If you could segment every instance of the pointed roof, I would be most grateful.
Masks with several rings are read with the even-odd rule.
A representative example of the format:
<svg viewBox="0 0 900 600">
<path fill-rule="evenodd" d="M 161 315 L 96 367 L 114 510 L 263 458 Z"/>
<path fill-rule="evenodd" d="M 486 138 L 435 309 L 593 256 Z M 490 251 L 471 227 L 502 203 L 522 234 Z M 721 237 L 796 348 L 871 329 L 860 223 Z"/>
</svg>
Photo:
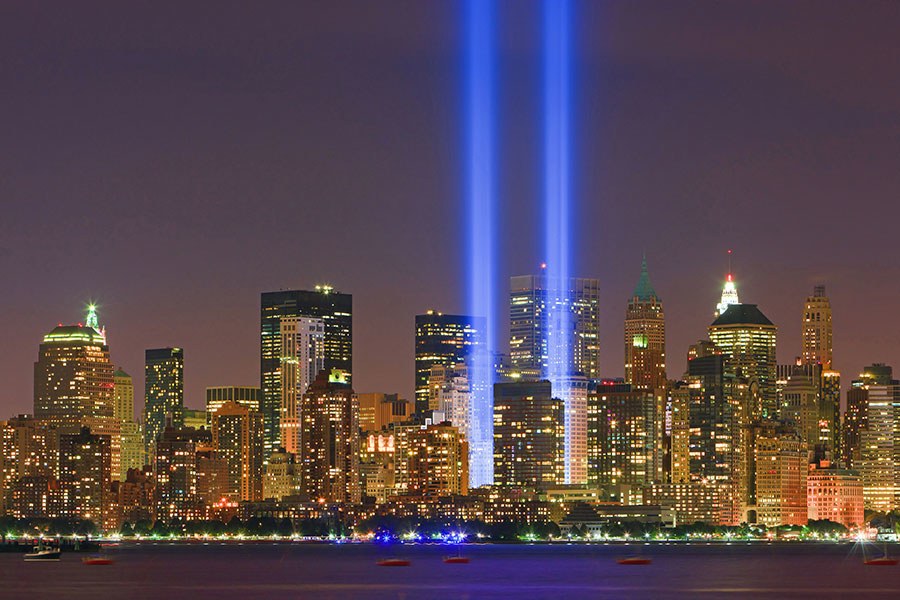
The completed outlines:
<svg viewBox="0 0 900 600">
<path fill-rule="evenodd" d="M 649 277 L 646 256 L 644 253 L 642 260 L 641 273 L 638 282 L 634 291 L 633 296 L 642 301 L 659 300 L 659 296 L 656 294 Z"/>
</svg>

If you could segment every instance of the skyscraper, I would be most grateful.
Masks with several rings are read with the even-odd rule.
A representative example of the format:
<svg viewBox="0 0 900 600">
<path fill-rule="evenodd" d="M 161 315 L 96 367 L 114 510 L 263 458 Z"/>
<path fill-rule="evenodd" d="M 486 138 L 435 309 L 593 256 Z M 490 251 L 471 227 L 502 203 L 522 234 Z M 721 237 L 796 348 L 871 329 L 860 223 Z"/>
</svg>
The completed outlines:
<svg viewBox="0 0 900 600">
<path fill-rule="evenodd" d="M 556 286 L 549 286 L 547 276 L 543 275 L 512 277 L 510 281 L 510 361 L 513 369 L 536 370 L 552 384 L 552 395 L 564 401 L 564 483 L 582 483 L 586 480 L 587 456 L 586 424 L 587 420 L 587 404 L 585 379 L 599 378 L 599 281 L 595 279 L 570 278 Z M 566 336 L 558 340 L 552 336 Z M 556 364 L 563 360 L 570 364 Z"/>
<path fill-rule="evenodd" d="M 552 304 L 564 304 L 571 313 L 572 337 L 570 341 L 572 364 L 564 366 L 563 371 L 570 375 L 578 373 L 588 378 L 599 378 L 599 281 L 595 279 L 569 278 L 565 298 L 551 298 L 544 275 L 511 277 L 510 285 L 510 362 L 514 369 L 538 369 L 545 378 L 550 374 L 550 325 L 548 320 Z"/>
<path fill-rule="evenodd" d="M 564 405 L 562 400 L 552 397 L 550 381 L 543 380 L 531 382 L 499 383 L 494 385 L 494 479 L 496 485 L 532 489 L 540 489 L 561 484 L 565 481 L 564 446 Z"/>
<path fill-rule="evenodd" d="M 685 376 L 689 394 L 687 421 L 689 425 L 689 473 L 691 482 L 714 484 L 724 489 L 723 498 L 728 502 L 720 510 L 723 523 L 734 524 L 741 522 L 741 507 L 752 486 L 750 467 L 745 463 L 749 446 L 745 437 L 753 401 L 753 392 L 746 379 L 737 376 L 726 355 L 718 354 L 707 345 L 698 344 L 689 351 L 688 371 Z"/>
<path fill-rule="evenodd" d="M 347 382 L 352 382 L 352 296 L 334 291 L 330 286 L 319 285 L 312 291 L 289 290 L 261 293 L 261 393 L 260 402 L 265 424 L 265 456 L 284 444 L 281 438 L 281 416 L 289 407 L 290 402 L 286 403 L 282 393 L 284 382 L 282 378 L 283 358 L 297 358 L 295 356 L 284 357 L 284 341 L 282 333 L 282 320 L 301 317 L 321 319 L 324 325 L 324 331 L 322 368 L 329 374 L 333 368 L 346 373 Z M 298 373 L 298 386 L 301 377 Z M 313 379 L 318 373 L 312 373 Z M 317 365 L 310 365 L 311 370 Z"/>
<path fill-rule="evenodd" d="M 190 428 L 165 427 L 158 438 L 154 455 L 155 502 L 157 510 L 157 519 L 167 522 L 174 518 L 187 520 L 204 518 L 205 509 L 198 494 L 197 463 L 197 451 L 201 448 L 211 448 L 212 440 L 210 431 Z"/>
<path fill-rule="evenodd" d="M 53 425 L 70 428 L 71 431 L 78 431 L 86 418 L 112 418 L 114 414 L 114 369 L 111 362 L 105 333 L 96 326 L 96 313 L 92 306 L 88 313 L 88 325 L 58 326 L 45 336 L 40 344 L 38 361 L 34 364 L 34 406 L 35 416 Z"/>
<path fill-rule="evenodd" d="M 134 390 L 132 377 L 122 369 L 118 368 L 114 373 L 114 415 L 120 422 L 133 421 L 135 417 L 134 410 Z"/>
<path fill-rule="evenodd" d="M 455 365 L 465 363 L 474 347 L 481 343 L 481 335 L 486 325 L 486 319 L 461 315 L 448 315 L 431 310 L 415 317 L 415 412 L 421 415 L 429 409 L 429 379 L 432 367 L 437 366 L 451 367 Z"/>
<path fill-rule="evenodd" d="M 588 396 L 588 429 L 589 483 L 612 495 L 616 486 L 631 485 L 638 489 L 642 486 L 662 480 L 662 430 L 664 422 L 655 394 L 648 390 L 632 390 L 628 384 L 599 385 Z"/>
<path fill-rule="evenodd" d="M 644 257 L 638 283 L 627 305 L 625 321 L 625 381 L 636 389 L 654 390 L 665 386 L 667 380 L 665 358 L 665 323 L 662 303 L 650 281 L 647 266 L 646 257 Z"/>
<path fill-rule="evenodd" d="M 300 463 L 302 491 L 314 499 L 322 499 L 326 502 L 342 502 L 357 503 L 361 499 L 359 456 L 359 409 L 358 400 L 351 387 L 340 371 L 335 369 L 329 373 L 321 372 L 302 398 L 299 412 L 301 417 Z"/>
<path fill-rule="evenodd" d="M 889 384 L 877 384 L 869 385 L 867 391 L 867 424 L 860 434 L 860 457 L 858 468 L 862 477 L 865 509 L 881 512 L 890 512 L 900 507 L 900 384 L 893 382 Z"/>
<path fill-rule="evenodd" d="M 107 520 L 111 515 L 111 485 L 112 473 L 110 437 L 92 434 L 88 428 L 83 428 L 78 434 L 62 434 L 59 440 L 60 462 L 60 485 L 64 494 L 63 515 L 90 520 L 99 528 L 107 527 Z"/>
<path fill-rule="evenodd" d="M 807 297 L 804 308 L 802 322 L 802 358 L 805 363 L 817 363 L 822 365 L 823 370 L 827 371 L 832 369 L 833 348 L 832 320 L 832 312 L 829 298 L 825 295 L 825 285 L 816 285 L 812 296 Z"/>
<path fill-rule="evenodd" d="M 263 499 L 263 419 L 261 414 L 235 402 L 226 402 L 211 416 L 213 445 L 218 457 L 225 460 L 227 465 L 226 494 L 231 500 L 246 501 L 258 501 Z"/>
<path fill-rule="evenodd" d="M 842 437 L 842 456 L 847 466 L 851 468 L 858 468 L 861 451 L 861 434 L 868 424 L 868 390 L 870 385 L 889 385 L 894 383 L 892 367 L 881 363 L 876 363 L 865 368 L 858 379 L 851 381 L 851 386 L 847 393 L 847 402 L 843 420 Z"/>
<path fill-rule="evenodd" d="M 182 348 L 167 348 L 145 350 L 145 383 L 144 436 L 145 450 L 149 456 L 153 445 L 166 427 L 168 421 L 171 426 L 177 428 L 183 426 L 184 394 L 184 356 Z"/>
<path fill-rule="evenodd" d="M 728 356 L 729 363 L 734 372 L 751 381 L 755 380 L 759 390 L 759 406 L 753 408 L 752 417 L 774 418 L 777 414 L 776 377 L 776 338 L 777 328 L 758 308 L 756 304 L 730 304 L 715 320 L 709 327 L 709 336 L 714 345 L 722 352 Z"/>
</svg>

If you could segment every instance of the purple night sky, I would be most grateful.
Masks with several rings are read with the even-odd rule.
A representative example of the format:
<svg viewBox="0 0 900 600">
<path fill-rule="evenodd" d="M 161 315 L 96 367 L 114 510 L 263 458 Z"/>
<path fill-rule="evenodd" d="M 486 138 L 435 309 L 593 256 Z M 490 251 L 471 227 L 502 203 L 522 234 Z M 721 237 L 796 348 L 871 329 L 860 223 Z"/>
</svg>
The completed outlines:
<svg viewBox="0 0 900 600">
<path fill-rule="evenodd" d="M 0 270 L 4 291 L 0 315 L 8 331 L 0 371 L 0 417 L 32 410 L 32 366 L 41 337 L 59 322 L 81 322 L 86 301 L 99 301 L 115 363 L 136 376 L 137 397 L 143 398 L 143 349 L 171 345 L 186 348 L 186 405 L 201 408 L 207 385 L 258 384 L 259 292 L 284 288 L 308 288 L 325 281 L 354 296 L 356 390 L 399 392 L 411 399 L 413 384 L 413 315 L 428 309 L 463 311 L 459 7 L 453 1 L 336 2 L 49 2 L 7 1 L 0 10 L 0 109 L 4 121 L 0 145 Z M 577 261 L 572 273 L 602 280 L 602 372 L 623 375 L 622 318 L 645 249 L 652 280 L 666 307 L 670 377 L 683 373 L 687 344 L 706 335 L 726 267 L 726 248 L 734 248 L 734 269 L 742 302 L 756 303 L 779 327 L 779 361 L 786 362 L 799 352 L 801 305 L 816 283 L 826 283 L 835 313 L 835 365 L 848 380 L 873 360 L 900 366 L 900 267 L 895 240 L 900 216 L 900 2 L 590 2 L 577 2 L 576 127 Z M 540 49 L 537 2 L 501 1 L 500 130 L 503 277 L 531 272 L 539 265 Z"/>
</svg>

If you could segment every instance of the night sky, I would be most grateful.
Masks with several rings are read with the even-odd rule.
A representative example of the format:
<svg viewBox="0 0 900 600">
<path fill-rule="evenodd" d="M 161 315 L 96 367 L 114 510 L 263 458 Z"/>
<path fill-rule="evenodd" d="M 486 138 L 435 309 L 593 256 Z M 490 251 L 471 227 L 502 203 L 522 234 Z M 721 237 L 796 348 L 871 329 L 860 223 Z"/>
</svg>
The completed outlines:
<svg viewBox="0 0 900 600">
<path fill-rule="evenodd" d="M 41 337 L 59 322 L 81 322 L 86 301 L 98 301 L 115 363 L 136 376 L 137 396 L 143 397 L 143 349 L 171 345 L 185 347 L 186 405 L 201 408 L 206 385 L 259 384 L 259 292 L 326 282 L 354 295 L 355 390 L 397 392 L 413 398 L 413 316 L 427 309 L 464 311 L 460 12 L 457 3 L 418 0 L 379 2 L 39 2 L 5 1 L 0 9 L 0 270 L 5 344 L 0 367 L 0 417 L 32 410 L 33 365 Z M 623 376 L 622 318 L 646 250 L 652 279 L 666 310 L 670 377 L 684 372 L 686 345 L 706 335 L 732 247 L 740 300 L 757 304 L 779 327 L 779 361 L 786 362 L 799 353 L 801 306 L 815 283 L 826 283 L 834 310 L 835 366 L 848 380 L 873 360 L 900 366 L 900 272 L 896 244 L 900 210 L 900 2 L 863 2 L 587 2 L 577 2 L 575 185 L 578 212 L 575 274 L 601 279 L 603 373 Z M 513 0 L 500 3 L 501 282 L 504 300 L 508 275 L 533 272 L 540 262 L 540 79 L 538 3 Z"/>
</svg>

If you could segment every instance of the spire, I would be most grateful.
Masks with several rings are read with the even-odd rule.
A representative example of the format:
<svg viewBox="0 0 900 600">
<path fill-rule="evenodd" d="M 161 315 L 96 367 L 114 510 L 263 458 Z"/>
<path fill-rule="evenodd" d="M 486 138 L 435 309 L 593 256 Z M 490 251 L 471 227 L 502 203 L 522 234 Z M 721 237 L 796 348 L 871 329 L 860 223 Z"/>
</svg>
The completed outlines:
<svg viewBox="0 0 900 600">
<path fill-rule="evenodd" d="M 90 327 L 98 331 L 100 330 L 97 313 L 97 308 L 95 304 L 92 303 L 87 306 L 87 314 L 85 324 L 86 327 Z"/>
<path fill-rule="evenodd" d="M 728 271 L 721 298 L 720 303 L 717 304 L 715 315 L 717 317 L 724 313 L 727 309 L 729 305 L 740 303 L 731 268 L 731 260 L 732 250 L 728 249 Z"/>
<path fill-rule="evenodd" d="M 642 261 L 640 277 L 633 294 L 634 297 L 641 301 L 660 300 L 653 287 L 649 277 L 646 256 L 645 252 L 642 257 Z"/>
</svg>

